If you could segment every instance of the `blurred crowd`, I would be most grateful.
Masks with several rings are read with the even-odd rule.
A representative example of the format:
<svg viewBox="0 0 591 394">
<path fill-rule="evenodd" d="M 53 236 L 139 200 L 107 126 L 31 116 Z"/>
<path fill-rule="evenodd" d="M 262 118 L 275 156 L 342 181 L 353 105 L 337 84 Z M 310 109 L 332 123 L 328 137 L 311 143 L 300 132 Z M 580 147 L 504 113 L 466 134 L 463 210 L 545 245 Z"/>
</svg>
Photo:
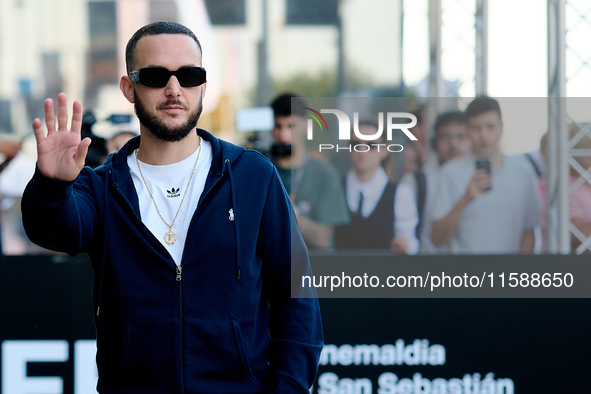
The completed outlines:
<svg viewBox="0 0 591 394">
<path fill-rule="evenodd" d="M 410 130 L 417 140 L 405 142 L 402 152 L 392 152 L 384 148 L 389 142 L 380 125 L 372 119 L 361 119 L 356 123 L 357 133 L 352 132 L 351 146 L 368 147 L 337 153 L 348 156 L 348 168 L 343 169 L 306 147 L 307 116 L 305 101 L 292 94 L 282 94 L 273 100 L 274 127 L 271 131 L 272 145 L 263 152 L 275 165 L 293 205 L 302 235 L 309 249 L 332 250 L 373 249 L 399 254 L 491 254 L 544 253 L 548 251 L 546 196 L 546 134 L 541 138 L 539 151 L 510 156 L 502 154 L 503 116 L 498 101 L 489 97 L 480 97 L 473 100 L 464 111 L 454 110 L 438 114 L 431 134 L 427 128 L 427 106 L 416 105 L 406 110 L 416 117 L 417 123 Z M 34 159 L 22 154 L 23 142 L 6 138 L 0 141 L 0 211 L 2 215 L 2 251 L 6 254 L 42 253 L 46 252 L 28 241 L 20 223 L 20 197 L 35 168 Z M 591 167 L 591 157 L 576 157 L 576 164 L 570 167 L 570 219 L 576 230 L 572 232 L 572 251 L 583 247 L 581 240 L 591 236 L 591 185 L 581 174 Z M 120 128 L 107 139 L 96 136 L 91 130 L 95 120 L 92 114 L 85 114 L 83 134 L 93 139 L 86 164 L 95 167 L 139 133 Z M 586 135 L 579 139 L 574 149 L 591 149 L 591 140 Z M 380 135 L 370 143 L 358 135 Z M 579 133 L 579 126 L 570 128 L 571 138 Z M 401 154 L 405 157 L 403 161 L 394 159 Z"/>
<path fill-rule="evenodd" d="M 515 155 L 504 155 L 500 148 L 503 135 L 503 115 L 498 101 L 489 97 L 480 97 L 473 100 L 464 111 L 454 110 L 438 114 L 431 134 L 427 129 L 427 106 L 421 106 L 407 109 L 417 118 L 417 125 L 410 129 L 417 140 L 404 144 L 404 170 L 402 176 L 397 176 L 395 154 L 382 147 L 387 143 L 385 131 L 380 134 L 381 126 L 371 120 L 359 120 L 358 133 L 381 136 L 371 143 L 352 132 L 351 146 L 363 146 L 344 153 L 350 156 L 350 167 L 344 171 L 315 152 L 306 151 L 306 114 L 296 109 L 307 107 L 296 95 L 286 94 L 278 97 L 272 103 L 275 119 L 272 147 L 267 154 L 276 166 L 294 206 L 302 234 L 310 249 L 371 249 L 403 254 L 489 254 L 547 253 L 548 249 L 546 218 L 546 135 L 541 139 L 538 151 Z M 591 235 L 591 185 L 579 175 L 591 167 L 591 157 L 577 157 L 578 169 L 571 166 L 570 220 L 579 232 L 572 235 L 572 251 L 581 246 L 581 240 Z M 585 134 L 574 148 L 591 149 L 591 140 Z M 571 128 L 571 139 L 579 130 L 579 126 Z"/>
</svg>

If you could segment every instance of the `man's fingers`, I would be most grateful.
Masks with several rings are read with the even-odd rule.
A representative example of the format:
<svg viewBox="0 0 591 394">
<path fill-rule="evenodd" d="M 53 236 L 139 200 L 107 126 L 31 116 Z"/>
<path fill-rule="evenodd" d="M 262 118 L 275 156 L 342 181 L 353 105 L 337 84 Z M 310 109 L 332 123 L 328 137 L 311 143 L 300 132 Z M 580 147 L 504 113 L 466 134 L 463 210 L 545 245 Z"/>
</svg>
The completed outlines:
<svg viewBox="0 0 591 394">
<path fill-rule="evenodd" d="M 47 127 L 48 133 L 49 134 L 56 131 L 56 125 L 54 112 L 53 107 L 53 100 L 48 98 L 49 99 L 46 99 L 44 103 L 45 115 L 45 122 Z"/>
<path fill-rule="evenodd" d="M 85 163 L 85 160 L 91 140 L 88 136 L 87 138 L 85 138 L 80 142 L 78 146 L 77 151 L 74 157 L 76 163 L 79 168 L 83 167 Z"/>
<path fill-rule="evenodd" d="M 82 118 L 83 120 L 82 109 L 82 105 L 80 101 L 75 101 L 73 104 L 73 113 L 72 118 L 71 131 L 79 133 L 81 132 Z"/>
<path fill-rule="evenodd" d="M 58 110 L 57 114 L 58 126 L 58 131 L 67 131 L 68 118 L 67 103 L 67 98 L 65 93 L 60 93 L 58 96 Z"/>
<path fill-rule="evenodd" d="M 43 130 L 41 126 L 41 121 L 39 118 L 35 118 L 33 122 L 33 129 L 36 140 L 38 145 L 42 142 L 44 141 L 45 137 Z"/>
</svg>

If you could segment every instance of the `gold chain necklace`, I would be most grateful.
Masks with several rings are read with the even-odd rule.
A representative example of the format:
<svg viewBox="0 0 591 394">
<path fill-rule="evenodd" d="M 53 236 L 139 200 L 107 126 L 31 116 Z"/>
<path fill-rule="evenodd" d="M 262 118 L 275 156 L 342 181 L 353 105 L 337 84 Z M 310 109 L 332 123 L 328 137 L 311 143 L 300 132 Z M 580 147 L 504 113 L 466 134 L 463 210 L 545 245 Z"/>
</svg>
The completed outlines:
<svg viewBox="0 0 591 394">
<path fill-rule="evenodd" d="M 171 224 L 168 224 L 160 212 L 154 197 L 150 190 L 141 170 L 138 157 L 139 149 L 136 153 L 136 162 L 142 179 L 159 215 L 162 220 L 170 229 L 165 233 L 164 238 L 165 243 L 170 246 L 174 244 L 177 239 L 177 235 L 172 231 L 172 227 L 174 224 L 179 213 L 185 198 L 194 173 L 198 162 L 201 151 L 202 138 L 199 135 L 199 141 L 198 154 L 191 174 L 189 180 L 178 209 L 174 218 Z"/>
</svg>

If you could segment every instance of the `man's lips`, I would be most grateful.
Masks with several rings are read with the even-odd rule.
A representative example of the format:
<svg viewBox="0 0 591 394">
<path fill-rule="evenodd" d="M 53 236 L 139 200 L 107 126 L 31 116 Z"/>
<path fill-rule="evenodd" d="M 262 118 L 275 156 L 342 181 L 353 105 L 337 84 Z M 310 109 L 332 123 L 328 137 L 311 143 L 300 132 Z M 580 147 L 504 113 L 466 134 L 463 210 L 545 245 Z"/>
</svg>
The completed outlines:
<svg viewBox="0 0 591 394">
<path fill-rule="evenodd" d="M 186 105 L 185 105 L 181 102 L 174 100 L 170 100 L 163 103 L 159 106 L 159 109 L 164 110 L 182 110 L 186 109 Z"/>
<path fill-rule="evenodd" d="M 182 106 L 178 105 L 166 105 L 159 108 L 163 111 L 170 114 L 177 114 L 186 109 Z"/>
</svg>

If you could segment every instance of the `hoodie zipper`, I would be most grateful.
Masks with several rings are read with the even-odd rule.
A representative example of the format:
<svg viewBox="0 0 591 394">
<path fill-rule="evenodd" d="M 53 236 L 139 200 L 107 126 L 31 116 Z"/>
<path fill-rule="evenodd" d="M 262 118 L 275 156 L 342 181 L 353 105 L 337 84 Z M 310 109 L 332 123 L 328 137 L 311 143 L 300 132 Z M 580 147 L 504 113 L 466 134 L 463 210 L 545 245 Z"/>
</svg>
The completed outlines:
<svg viewBox="0 0 591 394">
<path fill-rule="evenodd" d="M 183 307 L 182 302 L 183 298 L 182 293 L 182 267 L 180 264 L 176 269 L 176 280 L 178 283 L 179 295 L 178 299 L 179 299 L 178 305 L 179 311 L 179 364 L 180 374 L 179 378 L 180 392 L 183 394 L 185 393 L 184 384 L 184 373 L 183 350 Z M 183 252 L 183 257 L 181 260 L 181 264 L 184 257 L 184 250 Z"/>
<path fill-rule="evenodd" d="M 179 295 L 179 300 L 178 304 L 179 310 L 179 333 L 180 337 L 179 344 L 179 359 L 180 373 L 179 380 L 180 390 L 181 394 L 185 394 L 184 381 L 184 367 L 183 336 L 183 308 L 182 275 L 182 266 L 184 261 L 185 253 L 185 249 L 184 247 L 181 259 L 181 264 L 176 267 L 175 272 L 175 279 L 178 283 Z M 197 210 L 203 200 L 215 186 L 220 180 L 223 176 L 223 172 L 215 181 L 211 186 L 201 197 L 196 209 Z"/>
<path fill-rule="evenodd" d="M 184 261 L 185 253 L 185 249 L 184 247 L 181 259 L 181 264 L 175 268 L 175 279 L 178 283 L 179 295 L 178 309 L 179 321 L 179 370 L 180 368 L 179 380 L 180 390 L 181 394 L 185 394 L 184 381 L 183 342 L 183 324 L 182 279 L 182 264 Z M 201 196 L 196 209 L 197 210 L 205 198 L 223 177 L 224 173 L 221 173 L 210 187 Z M 141 220 L 134 210 L 131 204 L 125 195 L 121 191 L 117 185 L 113 183 L 114 188 L 116 189 L 118 193 L 125 201 L 130 209 L 138 220 L 141 222 Z"/>
</svg>

